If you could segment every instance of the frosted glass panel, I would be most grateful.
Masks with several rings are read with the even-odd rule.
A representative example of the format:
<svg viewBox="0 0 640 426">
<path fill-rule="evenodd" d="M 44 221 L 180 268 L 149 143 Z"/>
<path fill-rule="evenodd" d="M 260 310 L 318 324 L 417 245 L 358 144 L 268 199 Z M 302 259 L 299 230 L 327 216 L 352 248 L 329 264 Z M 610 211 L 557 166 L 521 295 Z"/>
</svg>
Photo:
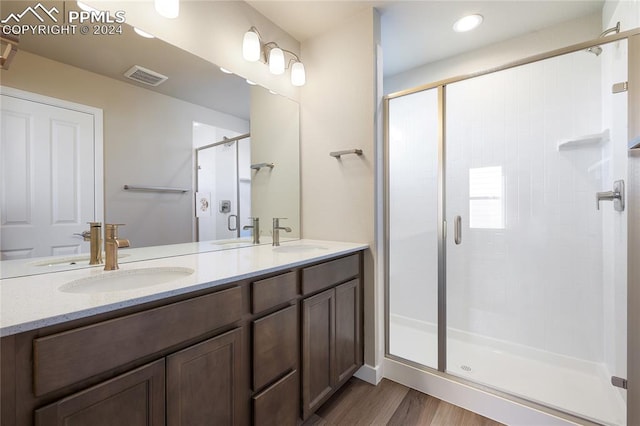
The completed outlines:
<svg viewBox="0 0 640 426">
<path fill-rule="evenodd" d="M 612 189 L 613 181 L 626 177 L 626 104 L 610 92 L 613 83 L 627 78 L 619 72 L 626 69 L 626 42 L 604 45 L 601 56 L 582 51 L 447 85 L 446 95 L 446 221 L 452 225 L 455 216 L 462 216 L 462 244 L 456 246 L 450 237 L 447 242 L 447 372 L 602 423 L 625 425 L 625 396 L 610 384 L 610 375 L 627 373 L 623 366 L 625 347 L 615 329 L 626 317 L 624 292 L 626 263 L 626 213 L 614 212 L 612 202 L 603 202 L 600 210 L 596 210 L 595 193 Z"/>
<path fill-rule="evenodd" d="M 437 216 L 438 160 L 438 93 L 433 89 L 389 100 L 389 171 L 389 283 L 389 353 L 437 369 L 437 291 L 438 287 Z"/>
</svg>

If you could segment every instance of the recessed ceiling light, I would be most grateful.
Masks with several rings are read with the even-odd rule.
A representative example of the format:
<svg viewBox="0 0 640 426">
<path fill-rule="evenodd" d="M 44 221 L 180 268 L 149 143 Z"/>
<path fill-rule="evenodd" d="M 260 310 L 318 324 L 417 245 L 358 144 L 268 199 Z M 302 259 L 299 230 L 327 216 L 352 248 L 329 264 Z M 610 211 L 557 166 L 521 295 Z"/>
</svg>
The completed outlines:
<svg viewBox="0 0 640 426">
<path fill-rule="evenodd" d="M 247 79 L 246 82 L 250 85 L 256 85 L 258 84 L 252 81 Z"/>
<path fill-rule="evenodd" d="M 145 38 L 150 38 L 148 39 L 156 38 L 151 34 L 146 32 L 136 27 L 134 27 L 134 31 L 139 35 Z"/>
<path fill-rule="evenodd" d="M 222 67 L 220 67 L 220 70 L 224 73 L 229 74 L 233 74 L 233 72 L 226 69 Z"/>
<path fill-rule="evenodd" d="M 98 10 L 80 1 L 75 2 L 77 3 L 78 7 L 84 11 L 89 12 L 98 12 Z"/>
<path fill-rule="evenodd" d="M 453 26 L 453 30 L 457 32 L 466 32 L 474 29 L 480 25 L 483 20 L 483 16 L 478 14 L 474 14 L 472 15 L 468 15 L 462 18 L 455 22 Z"/>
</svg>

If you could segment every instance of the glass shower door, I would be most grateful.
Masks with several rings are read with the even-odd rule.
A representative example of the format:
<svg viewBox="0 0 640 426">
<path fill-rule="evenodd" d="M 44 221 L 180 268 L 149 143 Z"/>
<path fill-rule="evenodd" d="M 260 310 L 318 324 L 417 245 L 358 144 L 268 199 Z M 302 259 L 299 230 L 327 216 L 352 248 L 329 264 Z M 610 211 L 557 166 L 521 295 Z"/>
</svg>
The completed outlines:
<svg viewBox="0 0 640 426">
<path fill-rule="evenodd" d="M 389 293 L 388 297 L 389 333 L 387 353 L 423 365 L 434 368 L 438 367 L 438 240 L 437 236 L 438 220 L 438 145 L 439 126 L 438 121 L 438 89 L 432 89 L 389 100 L 388 111 L 389 122 L 388 159 L 388 214 L 389 250 L 388 255 Z"/>
<path fill-rule="evenodd" d="M 612 94 L 612 84 L 626 79 L 626 41 L 603 45 L 602 55 L 581 51 L 451 84 L 446 87 L 446 214 L 448 226 L 447 251 L 447 372 L 549 406 L 606 424 L 625 424 L 624 392 L 610 384 L 610 377 L 626 375 L 626 307 L 626 211 L 617 211 L 609 200 L 596 205 L 596 193 L 612 190 L 615 181 L 626 179 L 626 94 Z"/>
</svg>

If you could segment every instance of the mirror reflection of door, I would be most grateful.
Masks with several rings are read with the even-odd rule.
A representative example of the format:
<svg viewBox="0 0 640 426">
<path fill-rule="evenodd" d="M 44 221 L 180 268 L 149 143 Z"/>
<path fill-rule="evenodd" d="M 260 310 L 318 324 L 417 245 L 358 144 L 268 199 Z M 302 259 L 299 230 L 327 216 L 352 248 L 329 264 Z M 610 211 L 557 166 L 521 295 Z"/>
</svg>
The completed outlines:
<svg viewBox="0 0 640 426">
<path fill-rule="evenodd" d="M 230 131 L 198 123 L 196 132 L 194 128 L 194 146 L 196 146 L 197 174 L 195 204 L 197 227 L 197 241 L 204 241 L 231 239 L 250 235 L 250 231 L 241 228 L 248 223 L 251 209 L 250 142 L 248 135 L 243 135 Z M 203 134 L 210 143 L 202 145 Z"/>
<path fill-rule="evenodd" d="M 88 251 L 88 245 L 79 234 L 88 229 L 87 222 L 101 220 L 101 191 L 94 183 L 95 163 L 94 155 L 101 155 L 103 149 L 94 145 L 96 137 L 94 126 L 101 126 L 101 110 L 57 100 L 26 92 L 3 88 L 3 93 L 0 97 L 0 167 L 3 184 L 0 189 L 1 209 L 1 245 L 0 252 L 2 260 L 6 260 L 57 255 L 75 255 Z M 101 175 L 97 180 L 102 188 Z"/>
</svg>

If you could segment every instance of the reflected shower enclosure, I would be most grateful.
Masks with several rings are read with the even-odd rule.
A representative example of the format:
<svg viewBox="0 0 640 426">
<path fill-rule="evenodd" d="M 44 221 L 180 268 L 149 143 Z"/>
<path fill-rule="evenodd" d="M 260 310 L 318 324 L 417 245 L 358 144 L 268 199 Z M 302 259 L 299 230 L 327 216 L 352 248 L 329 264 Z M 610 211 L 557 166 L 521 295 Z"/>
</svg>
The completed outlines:
<svg viewBox="0 0 640 426">
<path fill-rule="evenodd" d="M 626 425 L 626 392 L 610 383 L 612 376 L 626 377 L 627 211 L 614 208 L 614 183 L 627 178 L 627 94 L 611 92 L 612 84 L 627 80 L 627 40 L 600 44 L 600 55 L 582 50 L 485 74 L 387 97 L 387 153 L 388 311 L 387 356 L 424 369 L 435 369 L 516 397 L 603 424 Z M 597 208 L 596 193 L 604 197 Z"/>
<path fill-rule="evenodd" d="M 197 241 L 223 240 L 250 236 L 250 232 L 242 227 L 250 224 L 248 219 L 251 215 L 251 147 L 249 134 L 243 134 L 199 123 L 194 124 L 194 141 L 196 168 L 195 214 L 197 223 Z"/>
</svg>

